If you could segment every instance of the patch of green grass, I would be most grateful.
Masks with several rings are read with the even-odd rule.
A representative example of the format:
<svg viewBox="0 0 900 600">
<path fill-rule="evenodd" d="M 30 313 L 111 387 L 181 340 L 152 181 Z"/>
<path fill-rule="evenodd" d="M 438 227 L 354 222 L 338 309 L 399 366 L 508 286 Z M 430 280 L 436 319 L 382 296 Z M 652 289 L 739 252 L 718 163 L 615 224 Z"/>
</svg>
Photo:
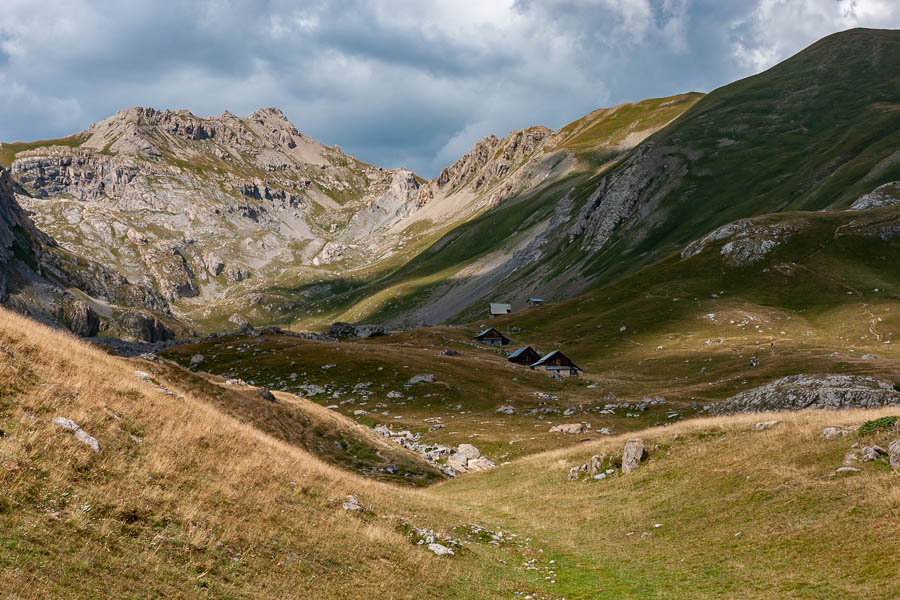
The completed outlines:
<svg viewBox="0 0 900 600">
<path fill-rule="evenodd" d="M 890 431 L 896 429 L 898 420 L 900 417 L 894 416 L 888 416 L 869 421 L 865 423 L 858 428 L 858 435 L 862 437 L 874 434 L 883 431 Z"/>
<path fill-rule="evenodd" d="M 9 168 L 12 163 L 16 159 L 16 155 L 22 152 L 52 146 L 62 146 L 72 148 L 79 148 L 89 136 L 80 134 L 74 135 L 62 138 L 29 142 L 3 142 L 0 146 L 0 167 Z"/>
</svg>

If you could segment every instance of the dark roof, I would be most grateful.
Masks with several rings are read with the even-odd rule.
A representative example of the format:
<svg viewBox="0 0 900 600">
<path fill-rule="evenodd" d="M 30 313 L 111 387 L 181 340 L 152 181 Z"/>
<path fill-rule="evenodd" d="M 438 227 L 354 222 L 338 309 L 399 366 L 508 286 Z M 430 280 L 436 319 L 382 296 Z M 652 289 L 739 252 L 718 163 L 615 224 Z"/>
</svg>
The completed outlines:
<svg viewBox="0 0 900 600">
<path fill-rule="evenodd" d="M 492 331 L 496 331 L 498 335 L 502 336 L 500 337 L 505 337 L 500 331 L 495 328 L 491 327 L 486 329 L 474 337 L 479 338 L 480 338 L 485 336 Z"/>
<path fill-rule="evenodd" d="M 529 366 L 534 367 L 539 366 L 543 364 L 552 358 L 556 355 L 560 355 L 565 358 L 569 362 L 571 367 L 581 370 L 569 357 L 559 350 L 555 350 L 545 355 L 539 360 L 531 365 Z"/>
<path fill-rule="evenodd" d="M 517 349 L 511 353 L 507 358 L 511 359 L 515 358 L 522 354 L 526 351 L 530 349 L 534 351 L 530 346 L 524 346 Z"/>
</svg>

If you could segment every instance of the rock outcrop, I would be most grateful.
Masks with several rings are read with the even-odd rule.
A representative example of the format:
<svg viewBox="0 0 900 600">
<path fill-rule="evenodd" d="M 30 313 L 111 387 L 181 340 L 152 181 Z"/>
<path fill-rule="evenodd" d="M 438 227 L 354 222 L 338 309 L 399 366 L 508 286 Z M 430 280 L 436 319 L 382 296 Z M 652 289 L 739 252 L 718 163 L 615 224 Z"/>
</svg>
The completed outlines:
<svg viewBox="0 0 900 600">
<path fill-rule="evenodd" d="M 715 414 L 788 410 L 820 409 L 869 408 L 900 404 L 900 395 L 891 384 L 873 377 L 838 375 L 795 375 L 782 378 L 771 383 L 736 395 L 718 404 L 708 405 L 706 411 Z"/>
<path fill-rule="evenodd" d="M 109 268 L 59 247 L 55 240 L 40 231 L 22 208 L 19 201 L 27 198 L 19 193 L 7 170 L 0 167 L 0 301 L 13 309 L 44 322 L 57 324 L 82 337 L 94 336 L 106 329 L 127 329 L 127 317 L 101 316 L 104 311 L 109 315 L 109 304 L 125 309 L 137 307 L 153 314 L 153 319 L 170 318 L 169 307 L 165 300 L 151 288 L 131 282 Z M 161 325 L 171 336 L 172 331 Z M 136 335 L 137 339 L 147 339 Z"/>
<path fill-rule="evenodd" d="M 871 192 L 860 197 L 849 207 L 853 210 L 867 210 L 900 204 L 900 181 L 896 181 L 881 185 Z"/>
<path fill-rule="evenodd" d="M 697 255 L 714 242 L 729 239 L 720 249 L 720 254 L 724 262 L 730 266 L 745 266 L 758 262 L 773 249 L 785 243 L 791 236 L 802 228 L 802 224 L 797 221 L 789 224 L 759 222 L 749 219 L 743 219 L 723 226 L 688 245 L 681 253 L 683 260 Z"/>
<path fill-rule="evenodd" d="M 62 417 L 54 417 L 52 420 L 53 423 L 65 429 L 72 431 L 75 437 L 80 441 L 87 445 L 96 453 L 101 453 L 102 449 L 100 444 L 97 439 L 87 433 L 77 424 L 72 420 Z"/>
<path fill-rule="evenodd" d="M 343 322 L 336 322 L 327 329 L 324 335 L 338 339 L 365 338 L 378 337 L 386 334 L 385 328 L 380 325 L 366 324 L 356 325 Z"/>
</svg>

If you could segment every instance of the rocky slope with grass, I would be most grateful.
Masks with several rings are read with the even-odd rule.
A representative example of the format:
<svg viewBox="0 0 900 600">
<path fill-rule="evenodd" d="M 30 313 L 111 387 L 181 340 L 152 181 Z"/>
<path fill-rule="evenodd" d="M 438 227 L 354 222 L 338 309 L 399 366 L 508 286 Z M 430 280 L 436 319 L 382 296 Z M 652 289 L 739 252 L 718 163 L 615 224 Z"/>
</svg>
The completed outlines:
<svg viewBox="0 0 900 600">
<path fill-rule="evenodd" d="M 100 333 L 124 336 L 150 342 L 154 342 L 188 334 L 191 329 L 173 317 L 166 301 L 152 287 L 132 283 L 114 270 L 62 248 L 51 238 L 37 228 L 26 211 L 18 203 L 17 187 L 7 171 L 0 166 L 0 302 L 40 321 L 64 327 L 81 336 L 93 336 Z"/>
<path fill-rule="evenodd" d="M 395 325 L 465 322 L 480 317 L 488 301 L 508 301 L 517 309 L 525 306 L 529 297 L 562 300 L 628 274 L 732 222 L 778 211 L 841 209 L 882 205 L 896 196 L 900 118 L 893 81 L 900 64 L 900 34 L 894 31 L 856 29 L 830 36 L 765 72 L 722 87 L 701 98 L 693 94 L 597 111 L 555 134 L 579 158 L 584 168 L 522 193 L 450 231 L 395 272 L 357 289 L 317 302 L 315 310 L 343 320 L 379 319 Z M 766 248 L 757 246 L 747 233 L 736 238 L 729 251 L 735 263 L 755 261 Z M 774 232 L 756 232 L 760 240 L 782 235 Z M 303 319 L 315 327 L 316 316 Z"/>
<path fill-rule="evenodd" d="M 393 273 L 460 224 L 594 165 L 593 161 L 607 161 L 675 117 L 699 97 L 692 95 L 667 102 L 654 101 L 622 119 L 629 109 L 597 111 L 556 133 L 541 126 L 513 132 L 503 140 L 490 135 L 432 181 L 424 181 L 405 169 L 387 170 L 368 165 L 301 134 L 277 109 L 263 109 L 243 119 L 227 112 L 218 117 L 200 118 L 188 112 L 135 108 L 122 111 L 85 131 L 60 140 L 3 144 L 0 153 L 19 189 L 18 201 L 33 214 L 34 221 L 64 248 L 106 266 L 135 283 L 156 290 L 181 319 L 208 330 L 239 325 L 248 319 L 256 323 L 289 322 L 296 315 L 322 312 L 316 302 Z"/>
</svg>

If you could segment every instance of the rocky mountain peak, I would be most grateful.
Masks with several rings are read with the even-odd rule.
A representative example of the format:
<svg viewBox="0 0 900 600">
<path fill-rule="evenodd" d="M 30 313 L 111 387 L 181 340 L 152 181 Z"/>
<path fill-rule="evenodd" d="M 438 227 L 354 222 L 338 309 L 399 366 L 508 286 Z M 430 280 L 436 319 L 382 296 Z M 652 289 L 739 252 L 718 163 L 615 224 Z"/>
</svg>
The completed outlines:
<svg viewBox="0 0 900 600">
<path fill-rule="evenodd" d="M 462 157 L 452 165 L 443 169 L 437 179 L 433 182 L 437 188 L 445 193 L 452 193 L 471 183 L 476 191 L 492 181 L 500 179 L 543 147 L 543 143 L 553 134 L 552 130 L 541 125 L 521 130 L 515 130 L 502 140 L 492 134 L 475 143 L 471 151 Z"/>
</svg>

